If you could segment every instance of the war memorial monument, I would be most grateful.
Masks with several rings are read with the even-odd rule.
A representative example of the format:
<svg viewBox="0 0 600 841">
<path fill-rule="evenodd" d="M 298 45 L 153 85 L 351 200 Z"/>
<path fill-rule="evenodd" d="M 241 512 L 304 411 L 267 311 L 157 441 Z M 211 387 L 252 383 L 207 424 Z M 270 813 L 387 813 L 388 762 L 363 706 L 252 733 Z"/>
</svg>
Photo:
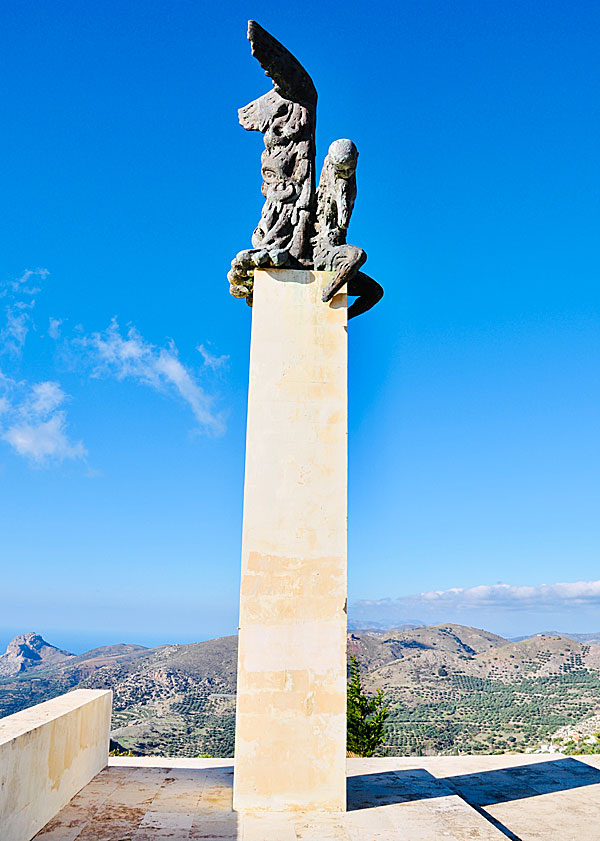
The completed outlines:
<svg viewBox="0 0 600 841">
<path fill-rule="evenodd" d="M 315 165 L 316 90 L 310 76 L 296 59 L 267 32 L 251 20 L 248 35 L 254 55 L 272 81 L 272 89 L 238 111 L 242 127 L 264 135 L 261 168 L 265 203 L 249 247 L 235 256 L 228 276 L 231 294 L 252 306 L 234 760 L 201 756 L 109 755 L 113 694 L 109 688 L 78 688 L 0 719 L 0 841 L 275 841 L 554 841 L 599 841 L 600 756 L 525 754 L 346 757 L 347 461 L 347 321 L 376 305 L 384 291 L 362 270 L 367 254 L 346 240 L 356 193 L 357 148 L 349 138 L 331 142 L 317 184 Z"/>
<path fill-rule="evenodd" d="M 317 188 L 315 176 L 315 133 L 317 94 L 312 79 L 295 57 L 258 24 L 250 20 L 248 34 L 252 52 L 274 84 L 272 89 L 238 111 L 242 127 L 265 135 L 261 166 L 265 203 L 249 249 L 238 252 L 228 276 L 231 294 L 252 305 L 252 318 L 244 502 L 235 753 L 234 808 L 345 810 L 346 802 L 347 395 L 347 320 L 369 309 L 384 294 L 379 284 L 360 270 L 366 259 L 365 251 L 345 241 L 356 194 L 357 149 L 350 139 L 331 142 Z M 347 309 L 347 295 L 358 296 Z"/>
</svg>

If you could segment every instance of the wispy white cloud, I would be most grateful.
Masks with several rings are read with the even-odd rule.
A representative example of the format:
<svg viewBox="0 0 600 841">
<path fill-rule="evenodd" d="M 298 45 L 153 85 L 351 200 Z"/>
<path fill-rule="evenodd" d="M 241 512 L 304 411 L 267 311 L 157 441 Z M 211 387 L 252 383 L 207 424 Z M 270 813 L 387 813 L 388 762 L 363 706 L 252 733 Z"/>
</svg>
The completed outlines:
<svg viewBox="0 0 600 841">
<path fill-rule="evenodd" d="M 544 584 L 535 586 L 502 584 L 480 585 L 469 588 L 453 588 L 446 590 L 438 590 L 420 593 L 417 597 L 421 604 L 452 603 L 458 607 L 483 606 L 500 606 L 518 609 L 543 606 L 562 606 L 567 602 L 571 604 L 600 604 L 600 581 L 581 581 L 579 582 L 562 582 L 548 585 Z"/>
<path fill-rule="evenodd" d="M 66 459 L 80 459 L 85 457 L 86 451 L 81 441 L 72 443 L 69 439 L 66 430 L 66 415 L 64 411 L 56 412 L 46 420 L 29 421 L 25 420 L 16 423 L 11 426 L 3 433 L 2 438 L 13 447 L 18 454 L 26 457 L 39 465 L 46 464 L 50 461 L 62 461 Z"/>
<path fill-rule="evenodd" d="M 32 270 L 26 270 L 19 278 L 5 283 L 0 291 L 0 298 L 10 294 L 26 296 L 32 296 L 38 293 L 41 289 L 39 282 L 45 280 L 49 274 L 48 270 L 43 268 Z"/>
<path fill-rule="evenodd" d="M 85 458 L 86 452 L 82 442 L 69 439 L 64 404 L 67 398 L 59 383 L 49 380 L 33 383 L 14 379 L 0 370 L 0 438 L 16 452 L 37 466 L 70 459 Z M 0 288 L 0 299 L 4 299 L 4 323 L 0 328 L 0 351 L 13 357 L 20 357 L 33 322 L 32 316 L 37 294 L 49 273 L 46 269 L 26 270 L 19 278 L 4 283 Z M 61 323 L 56 320 L 56 327 Z"/>
<path fill-rule="evenodd" d="M 49 273 L 45 268 L 25 271 L 19 278 L 0 284 L 0 352 L 6 355 L 6 366 L 0 372 L 0 438 L 17 453 L 38 466 L 70 459 L 84 459 L 87 453 L 83 443 L 72 439 L 69 434 L 65 404 L 68 397 L 52 375 L 40 382 L 12 379 L 7 375 L 20 368 L 22 352 L 30 332 L 34 328 L 33 313 L 37 294 Z M 160 347 L 149 343 L 133 326 L 122 331 L 114 318 L 106 330 L 86 335 L 79 324 L 74 329 L 76 338 L 63 338 L 58 348 L 64 363 L 73 354 L 90 370 L 93 377 L 113 377 L 119 380 L 129 379 L 178 398 L 191 410 L 200 429 L 217 434 L 224 430 L 223 416 L 214 408 L 214 400 L 201 384 L 197 373 L 181 361 L 174 341 Z M 225 365 L 228 357 L 215 355 L 203 345 L 199 349 L 204 362 L 203 370 L 217 371 Z M 61 340 L 63 319 L 50 316 L 47 331 L 40 337 Z"/>
<path fill-rule="evenodd" d="M 455 611 L 474 611 L 484 609 L 493 609 L 505 611 L 555 611 L 600 606 L 600 580 L 536 585 L 513 585 L 507 584 L 479 585 L 468 588 L 454 588 L 417 593 L 395 599 L 361 600 L 354 603 L 350 609 L 354 617 L 364 619 L 368 618 L 374 621 L 393 621 L 416 614 L 420 616 L 449 614 Z"/>
<path fill-rule="evenodd" d="M 7 282 L 0 289 L 0 298 L 6 298 L 7 302 L 4 310 L 5 322 L 0 331 L 0 352 L 7 353 L 13 356 L 19 356 L 23 349 L 32 321 L 32 311 L 35 304 L 35 296 L 40 290 L 39 282 L 44 280 L 49 274 L 47 269 L 26 270 L 18 279 Z"/>
<path fill-rule="evenodd" d="M 205 345 L 201 344 L 197 346 L 197 351 L 201 354 L 205 366 L 214 371 L 222 370 L 227 364 L 229 360 L 229 355 L 214 355 Z"/>
<path fill-rule="evenodd" d="M 0 333 L 0 347 L 3 352 L 13 355 L 18 355 L 22 352 L 29 329 L 29 323 L 31 319 L 30 313 L 25 310 L 12 306 L 6 308 L 5 318 L 6 318 L 5 324 Z"/>
<path fill-rule="evenodd" d="M 82 441 L 73 441 L 68 437 L 66 414 L 63 405 L 67 396 L 57 382 L 45 381 L 31 385 L 21 382 L 16 382 L 4 376 L 0 380 L 0 384 L 4 392 L 0 398 L 2 409 L 0 416 L 0 438 L 12 447 L 14 451 L 39 466 L 68 459 L 82 459 L 87 455 Z"/>
<path fill-rule="evenodd" d="M 29 403 L 30 409 L 35 415 L 45 415 L 52 412 L 60 406 L 65 400 L 66 396 L 59 383 L 51 381 L 38 382 L 31 387 L 31 395 Z"/>
<path fill-rule="evenodd" d="M 213 399 L 200 384 L 193 371 L 181 362 L 174 342 L 169 342 L 166 347 L 159 347 L 145 340 L 135 327 L 131 326 L 123 334 L 115 317 L 106 330 L 75 339 L 73 343 L 83 354 L 83 361 L 92 367 L 92 375 L 97 377 L 112 376 L 119 380 L 131 379 L 144 384 L 160 392 L 170 393 L 184 401 L 192 411 L 198 424 L 203 430 L 217 434 L 224 430 L 223 418 L 214 408 Z"/>
<path fill-rule="evenodd" d="M 56 340 L 60 338 L 61 332 L 62 319 L 50 317 L 49 320 L 48 334 L 52 339 Z"/>
</svg>

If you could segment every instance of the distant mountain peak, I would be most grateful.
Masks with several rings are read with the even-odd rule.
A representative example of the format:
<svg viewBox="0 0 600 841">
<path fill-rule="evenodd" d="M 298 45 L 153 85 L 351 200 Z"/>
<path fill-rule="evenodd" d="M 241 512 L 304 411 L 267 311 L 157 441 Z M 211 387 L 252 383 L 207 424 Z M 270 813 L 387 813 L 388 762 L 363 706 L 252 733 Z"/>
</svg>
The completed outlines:
<svg viewBox="0 0 600 841">
<path fill-rule="evenodd" d="M 22 646 L 27 646 L 36 650 L 48 644 L 41 635 L 35 632 L 27 632 L 16 636 L 7 646 L 7 652 L 16 650 Z"/>
<path fill-rule="evenodd" d="M 6 676 L 20 673 L 39 666 L 55 665 L 75 656 L 69 652 L 58 648 L 45 641 L 41 635 L 35 632 L 28 632 L 18 635 L 9 642 L 5 653 L 0 656 L 0 675 Z"/>
</svg>

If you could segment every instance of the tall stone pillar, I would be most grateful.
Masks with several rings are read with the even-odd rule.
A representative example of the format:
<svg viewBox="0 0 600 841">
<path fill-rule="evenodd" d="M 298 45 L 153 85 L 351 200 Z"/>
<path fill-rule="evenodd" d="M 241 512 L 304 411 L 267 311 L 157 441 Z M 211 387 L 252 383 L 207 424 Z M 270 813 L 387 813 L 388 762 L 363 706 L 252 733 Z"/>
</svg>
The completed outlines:
<svg viewBox="0 0 600 841">
<path fill-rule="evenodd" d="M 244 504 L 234 787 L 234 809 L 298 810 L 345 810 L 346 797 L 346 629 L 347 557 L 347 363 L 346 294 L 339 294 L 328 304 L 322 303 L 320 294 L 332 275 L 328 272 L 279 270 L 255 271 L 250 362 Z"/>
</svg>

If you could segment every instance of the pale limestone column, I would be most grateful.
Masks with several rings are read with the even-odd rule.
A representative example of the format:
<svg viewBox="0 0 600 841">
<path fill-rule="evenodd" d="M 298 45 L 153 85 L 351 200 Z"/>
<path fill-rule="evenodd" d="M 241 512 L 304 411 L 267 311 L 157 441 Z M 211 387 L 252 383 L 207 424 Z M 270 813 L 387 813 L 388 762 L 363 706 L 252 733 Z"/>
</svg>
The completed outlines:
<svg viewBox="0 0 600 841">
<path fill-rule="evenodd" d="M 255 271 L 250 362 L 244 503 L 234 788 L 234 809 L 300 810 L 346 810 L 346 686 L 347 502 L 347 345 L 345 292 L 326 305 L 320 296 L 332 273 L 283 270 Z"/>
</svg>

